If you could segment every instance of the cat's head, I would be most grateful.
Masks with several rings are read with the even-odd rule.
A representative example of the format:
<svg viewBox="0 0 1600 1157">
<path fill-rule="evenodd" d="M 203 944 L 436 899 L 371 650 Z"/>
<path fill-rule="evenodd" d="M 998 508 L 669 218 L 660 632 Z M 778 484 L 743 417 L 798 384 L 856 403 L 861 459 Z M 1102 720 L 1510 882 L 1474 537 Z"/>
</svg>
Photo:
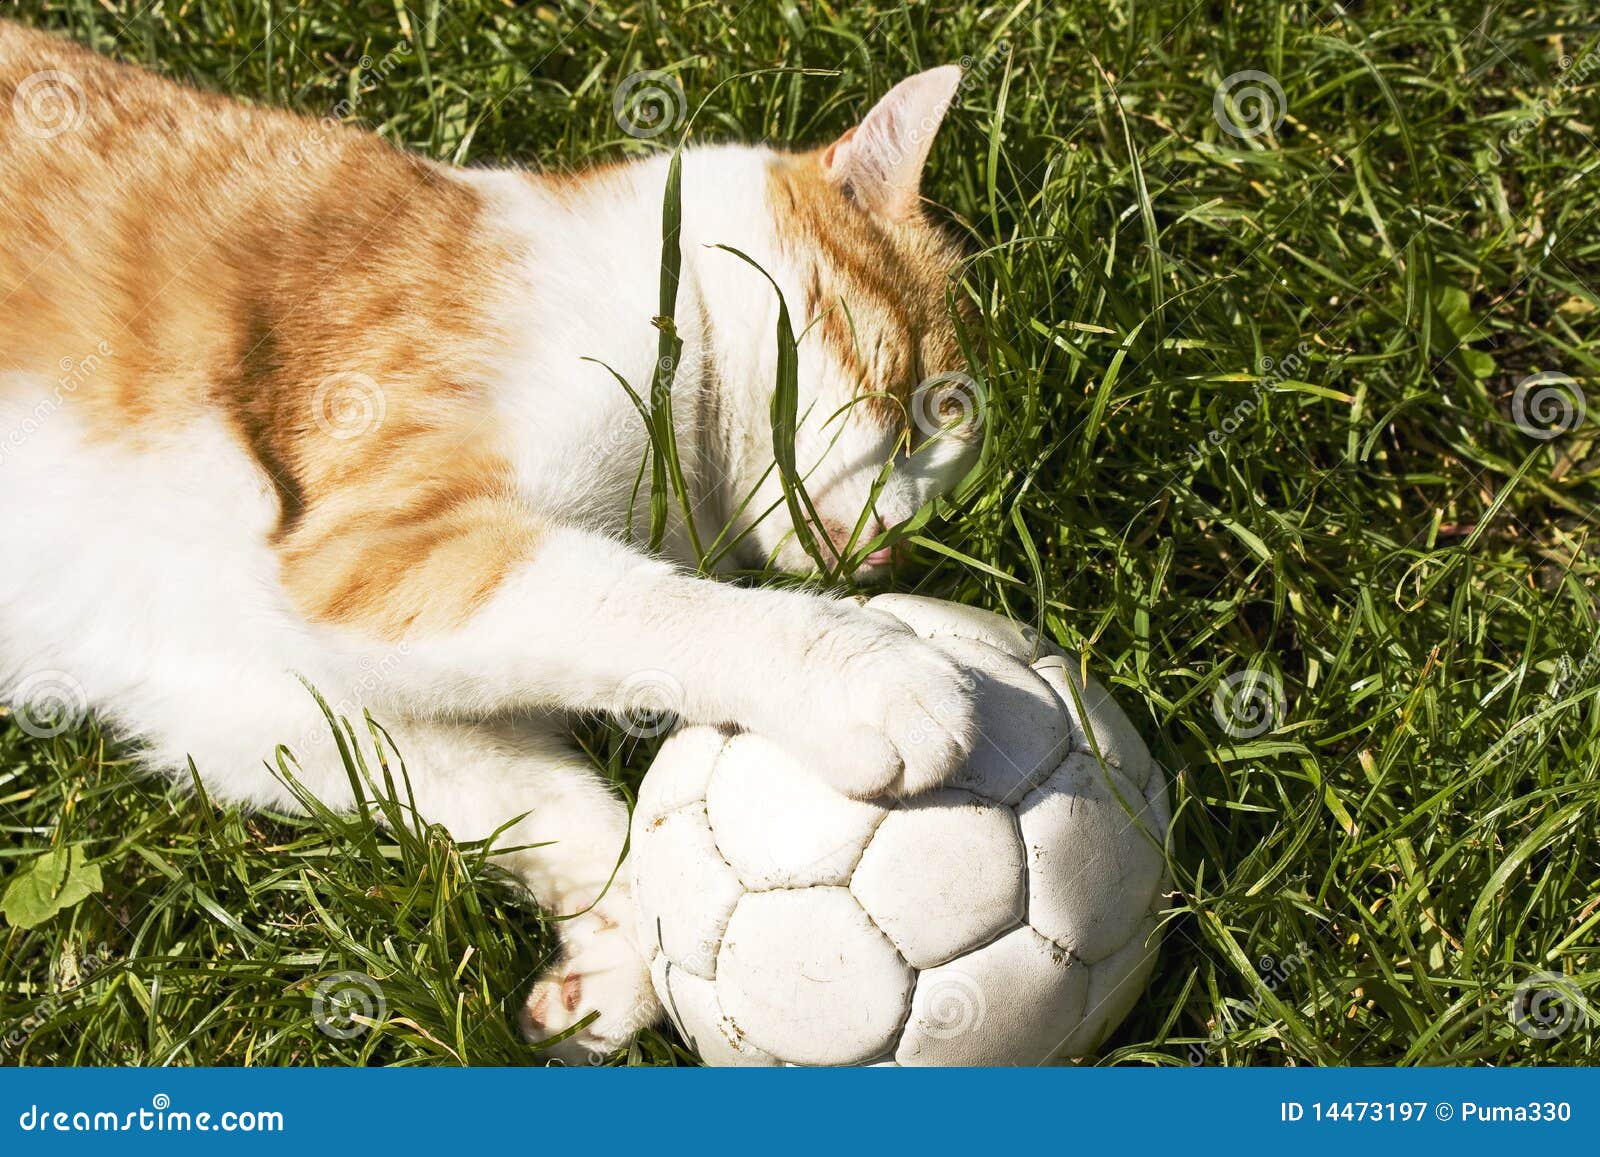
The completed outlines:
<svg viewBox="0 0 1600 1157">
<path fill-rule="evenodd" d="M 932 139 L 962 80 L 959 68 L 943 66 L 897 84 L 856 126 L 825 148 L 799 153 L 759 150 L 762 215 L 772 234 L 768 244 L 749 238 L 787 302 L 797 342 L 798 423 L 794 457 L 815 514 L 802 510 L 804 523 L 829 566 L 850 540 L 867 579 L 883 572 L 890 560 L 886 549 L 862 559 L 872 541 L 959 481 L 975 457 L 981 437 L 983 393 L 967 371 L 952 315 L 959 247 L 924 211 L 919 186 Z M 778 297 L 762 274 L 732 254 L 720 253 L 712 275 L 720 284 L 709 316 L 724 373 L 721 425 L 733 441 L 726 449 L 724 492 L 736 506 L 750 499 L 731 521 L 747 535 L 743 559 L 803 572 L 814 570 L 782 490 L 773 448 L 771 405 L 778 376 Z"/>
</svg>

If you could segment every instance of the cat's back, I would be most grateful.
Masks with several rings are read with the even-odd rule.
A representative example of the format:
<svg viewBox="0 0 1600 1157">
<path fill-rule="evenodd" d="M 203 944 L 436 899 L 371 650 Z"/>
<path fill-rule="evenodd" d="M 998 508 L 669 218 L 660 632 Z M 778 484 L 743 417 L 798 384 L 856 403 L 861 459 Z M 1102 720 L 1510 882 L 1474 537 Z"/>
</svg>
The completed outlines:
<svg viewBox="0 0 1600 1157">
<path fill-rule="evenodd" d="M 412 155 L 359 128 L 226 99 L 99 56 L 64 39 L 0 20 L 0 389 L 0 398 L 57 381 L 59 368 L 95 355 L 95 371 L 71 382 L 74 418 L 89 436 L 129 440 L 138 431 L 169 431 L 203 411 L 219 415 L 263 464 L 287 453 L 319 384 L 355 366 L 370 377 L 448 390 L 439 366 L 471 372 L 461 335 L 485 332 L 486 286 L 504 257 L 477 191 L 446 168 Z"/>
<path fill-rule="evenodd" d="M 259 190 L 267 176 L 263 165 L 253 174 L 251 160 L 262 161 L 282 149 L 291 118 L 221 98 L 98 55 L 63 38 L 0 20 L 0 222 L 0 258 L 57 257 L 56 268 L 109 236 L 134 232 L 136 220 L 146 236 L 178 235 L 177 223 L 193 223 L 224 210 L 217 194 L 245 194 L 251 184 Z"/>
<path fill-rule="evenodd" d="M 500 461 L 484 444 L 497 428 L 483 419 L 485 364 L 497 349 L 501 270 L 510 266 L 506 234 L 472 181 L 357 128 L 224 98 L 106 59 L 59 38 L 0 21 L 0 535 L 30 544 L 25 559 L 0 569 L 0 680 L 8 656 L 37 654 L 99 622 L 108 641 L 135 621 L 168 638 L 191 630 L 196 575 L 220 616 L 280 624 L 279 550 L 314 555 L 316 542 L 357 542 L 367 514 L 402 507 L 419 493 L 437 495 L 433 510 L 505 485 Z M 62 622 L 38 618 L 39 591 L 51 591 Z"/>
</svg>

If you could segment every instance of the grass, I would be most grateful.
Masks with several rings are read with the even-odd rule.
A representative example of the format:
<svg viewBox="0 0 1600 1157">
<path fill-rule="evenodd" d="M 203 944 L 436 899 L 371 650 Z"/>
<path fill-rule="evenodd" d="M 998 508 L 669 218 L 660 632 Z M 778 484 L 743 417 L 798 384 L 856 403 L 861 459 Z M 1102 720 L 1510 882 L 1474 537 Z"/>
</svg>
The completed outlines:
<svg viewBox="0 0 1600 1157">
<path fill-rule="evenodd" d="M 971 76 L 936 147 L 928 190 L 970 239 L 992 466 L 973 498 L 934 532 L 959 559 L 924 548 L 905 585 L 1029 617 L 1091 658 L 1174 775 L 1176 898 L 1151 991 L 1097 1060 L 1167 1064 L 1593 1063 L 1600 1058 L 1600 553 L 1600 205 L 1595 142 L 1600 23 L 1587 3 L 1096 3 L 768 5 L 391 2 L 17 0 L 0 8 L 174 76 L 256 100 L 345 115 L 437 158 L 576 165 L 666 146 L 620 132 L 612 92 L 638 69 L 669 70 L 695 106 L 694 139 L 827 140 L 908 69 L 965 59 Z M 0 870 L 9 874 L 49 845 L 82 844 L 103 874 L 98 892 L 34 930 L 0 927 L 0 1054 L 16 1063 L 519 1064 L 538 1059 L 514 1037 L 511 1012 L 553 938 L 469 849 L 435 831 L 383 833 L 339 816 L 248 816 L 135 776 L 91 725 L 44 742 L 0 728 Z M 335 1040 L 310 1023 L 318 981 L 348 970 L 379 978 L 387 1010 L 381 1028 Z M 597 722 L 583 738 L 621 783 L 632 782 L 649 757 Z M 623 1062 L 689 1061 L 667 1035 L 647 1034 Z M 1561 372 L 1574 421 L 1530 401 L 1549 372 Z"/>
</svg>

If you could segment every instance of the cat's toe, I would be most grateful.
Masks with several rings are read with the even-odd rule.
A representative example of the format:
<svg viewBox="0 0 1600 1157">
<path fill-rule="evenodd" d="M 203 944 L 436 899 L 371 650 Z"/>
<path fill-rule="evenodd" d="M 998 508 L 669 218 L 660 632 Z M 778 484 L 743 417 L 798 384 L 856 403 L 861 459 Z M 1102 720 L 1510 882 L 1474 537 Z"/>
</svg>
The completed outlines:
<svg viewBox="0 0 1600 1157">
<path fill-rule="evenodd" d="M 520 1026 L 525 1039 L 537 1044 L 559 1035 L 592 1017 L 571 1035 L 540 1049 L 542 1057 L 566 1064 L 597 1063 L 627 1045 L 636 1034 L 657 1020 L 662 1012 L 651 985 L 648 967 L 615 921 L 601 918 L 595 931 L 586 928 L 587 918 L 579 918 L 579 928 L 569 935 L 569 953 L 562 965 L 535 982 L 521 1011 Z"/>
<path fill-rule="evenodd" d="M 575 971 L 554 974 L 535 983 L 523 1007 L 519 1025 L 524 1037 L 534 1044 L 560 1034 L 589 1014 L 582 1012 L 584 977 Z M 565 1040 L 556 1042 L 543 1050 L 550 1058 L 564 1061 L 585 1060 L 602 1050 L 604 1042 L 588 1032 L 591 1024 Z"/>
<path fill-rule="evenodd" d="M 873 727 L 858 725 L 836 732 L 820 728 L 817 733 L 791 739 L 788 746 L 817 774 L 842 794 L 861 799 L 871 799 L 896 790 L 904 775 L 904 762 L 893 746 Z"/>
<path fill-rule="evenodd" d="M 885 707 L 884 736 L 899 755 L 902 771 L 890 790 L 897 794 L 913 795 L 942 784 L 963 765 L 972 750 L 978 731 L 973 697 L 976 686 L 970 674 L 956 662 L 930 646 L 917 647 L 914 660 L 907 662 L 900 680 L 893 687 Z"/>
<path fill-rule="evenodd" d="M 832 667 L 818 665 L 820 683 L 803 695 L 784 701 L 785 718 L 774 720 L 774 735 L 838 790 L 858 798 L 914 795 L 940 785 L 961 768 L 972 750 L 978 732 L 973 698 L 977 686 L 971 674 L 947 654 L 898 626 L 868 635 Z"/>
<path fill-rule="evenodd" d="M 929 643 L 913 638 L 894 638 L 892 646 L 868 656 L 849 670 L 856 680 L 850 701 L 858 721 L 877 730 L 880 740 L 875 749 L 883 754 L 874 761 L 886 780 L 876 786 L 877 793 L 911 796 L 942 784 L 962 766 L 972 749 L 977 730 L 973 698 L 976 686 L 970 674 L 952 658 Z"/>
</svg>

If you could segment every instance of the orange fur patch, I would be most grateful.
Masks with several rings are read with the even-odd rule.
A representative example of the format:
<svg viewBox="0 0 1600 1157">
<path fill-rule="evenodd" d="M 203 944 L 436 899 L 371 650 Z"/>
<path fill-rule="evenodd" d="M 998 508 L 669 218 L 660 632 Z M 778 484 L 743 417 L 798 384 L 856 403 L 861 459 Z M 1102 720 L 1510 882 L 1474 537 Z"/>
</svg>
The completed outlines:
<svg viewBox="0 0 1600 1157">
<path fill-rule="evenodd" d="M 488 226 L 477 193 L 440 167 L 351 128 L 233 103 L 104 59 L 61 40 L 0 21 L 0 108 L 11 118 L 14 101 L 54 82 L 67 126 L 47 133 L 14 117 L 0 135 L 0 373 L 57 379 L 66 365 L 94 355 L 95 371 L 74 387 L 73 408 L 91 438 L 139 445 L 214 413 L 230 425 L 278 493 L 280 521 L 274 537 L 287 590 L 307 616 L 394 637 L 448 628 L 464 620 L 535 547 L 538 530 L 518 501 L 483 390 L 500 333 L 492 308 L 512 253 Z"/>
<path fill-rule="evenodd" d="M 860 383 L 862 412 L 889 427 L 904 426 L 909 393 L 922 380 L 960 368 L 964 362 L 945 300 L 949 273 L 960 254 L 955 244 L 920 214 L 903 221 L 888 221 L 861 209 L 825 174 L 822 150 L 779 158 L 770 170 L 771 196 L 779 221 L 780 241 L 788 257 L 803 269 L 805 321 L 814 323 L 819 337 Z"/>
</svg>

